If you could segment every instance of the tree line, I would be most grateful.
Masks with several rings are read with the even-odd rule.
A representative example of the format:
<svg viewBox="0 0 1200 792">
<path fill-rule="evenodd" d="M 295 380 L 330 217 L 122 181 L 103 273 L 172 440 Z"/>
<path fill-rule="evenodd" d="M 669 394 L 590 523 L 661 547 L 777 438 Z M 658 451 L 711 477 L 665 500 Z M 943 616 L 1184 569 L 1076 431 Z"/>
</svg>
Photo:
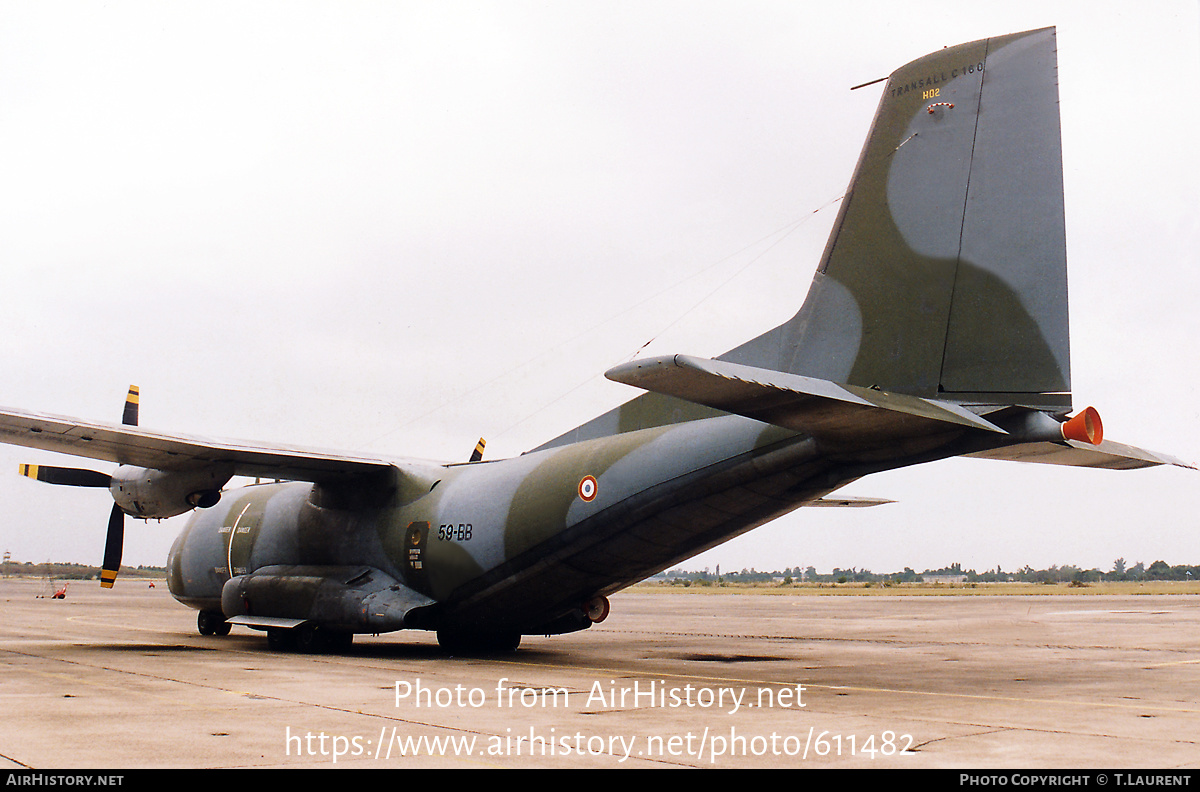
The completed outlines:
<svg viewBox="0 0 1200 792">
<path fill-rule="evenodd" d="M 797 583 L 801 582 L 834 583 L 864 582 L 877 583 L 905 583 L 920 582 L 928 578 L 960 578 L 965 582 L 1083 583 L 1109 581 L 1200 580 L 1200 565 L 1170 565 L 1159 559 L 1148 565 L 1140 561 L 1130 566 L 1123 558 L 1117 558 L 1111 570 L 1087 569 L 1072 565 L 1053 565 L 1046 569 L 1035 569 L 1027 565 L 1021 569 L 1006 571 L 999 566 L 982 572 L 972 569 L 964 570 L 959 562 L 939 569 L 928 569 L 918 572 L 907 566 L 900 572 L 877 573 L 865 568 L 834 568 L 830 573 L 820 573 L 813 566 L 788 568 L 771 571 L 759 571 L 752 568 L 722 572 L 719 566 L 713 572 L 707 567 L 700 571 L 674 569 L 660 573 L 651 579 L 659 580 L 714 584 L 719 583 Z"/>
</svg>

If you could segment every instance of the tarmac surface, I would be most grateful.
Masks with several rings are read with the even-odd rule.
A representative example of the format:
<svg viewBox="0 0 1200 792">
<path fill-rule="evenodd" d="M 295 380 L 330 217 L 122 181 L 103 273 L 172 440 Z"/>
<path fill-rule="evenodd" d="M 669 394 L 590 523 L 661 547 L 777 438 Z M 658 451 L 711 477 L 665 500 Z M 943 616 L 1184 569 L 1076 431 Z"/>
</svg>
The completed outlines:
<svg viewBox="0 0 1200 792">
<path fill-rule="evenodd" d="M 269 651 L 263 634 L 238 627 L 225 638 L 198 635 L 194 612 L 174 602 L 162 583 L 123 579 L 106 592 L 93 581 L 72 583 L 64 600 L 38 599 L 41 581 L 0 579 L 0 768 L 525 767 L 613 768 L 622 767 L 1121 768 L 1200 768 L 1200 596 L 772 596 L 636 590 L 614 596 L 609 620 L 579 634 L 526 638 L 517 653 L 485 658 L 446 657 L 426 632 L 359 637 L 344 654 L 305 655 Z"/>
</svg>

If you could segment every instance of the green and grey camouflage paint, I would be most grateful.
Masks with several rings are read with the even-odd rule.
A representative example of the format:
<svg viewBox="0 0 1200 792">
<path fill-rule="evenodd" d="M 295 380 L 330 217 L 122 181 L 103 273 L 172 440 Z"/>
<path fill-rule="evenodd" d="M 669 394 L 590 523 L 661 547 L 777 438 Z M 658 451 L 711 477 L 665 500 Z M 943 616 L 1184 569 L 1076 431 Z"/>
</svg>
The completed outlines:
<svg viewBox="0 0 1200 792">
<path fill-rule="evenodd" d="M 273 476 L 293 481 L 235 489 L 192 517 L 169 554 L 169 584 L 175 598 L 197 609 L 202 633 L 227 631 L 230 622 L 267 630 L 272 646 L 315 646 L 323 632 L 339 647 L 354 633 L 429 628 L 450 648 L 514 648 L 522 634 L 553 634 L 584 628 L 607 613 L 606 595 L 797 508 L 832 503 L 824 496 L 866 474 L 957 455 L 1116 468 L 1182 463 L 1171 458 L 1101 440 L 1098 415 L 1089 410 L 1079 436 L 1063 429 L 1071 405 L 1063 196 L 1054 29 L 1044 29 L 949 47 L 899 68 L 888 80 L 867 140 L 807 297 L 793 319 L 711 361 L 678 354 L 617 366 L 606 375 L 649 392 L 515 459 L 480 461 L 481 446 L 468 464 L 439 464 L 219 443 L 13 411 L 0 411 L 0 440 L 118 462 L 118 471 L 179 514 L 198 495 L 187 488 L 210 473 Z M 92 481 L 89 471 L 47 469 L 43 480 Z"/>
<path fill-rule="evenodd" d="M 871 411 L 891 392 L 893 403 L 909 395 L 959 404 L 1030 404 L 1064 412 L 1070 408 L 1063 207 L 1054 30 L 1048 29 L 950 47 L 896 70 L 887 84 L 869 136 L 807 299 L 793 320 L 720 357 L 721 361 L 842 384 Z M 422 471 L 430 490 L 368 513 L 323 513 L 285 488 L 276 495 L 301 511 L 294 524 L 318 523 L 323 541 L 299 547 L 277 539 L 236 566 L 239 528 L 225 529 L 234 541 L 226 578 L 248 568 L 297 563 L 344 565 L 354 556 L 437 602 L 411 613 L 404 623 L 457 631 L 538 632 L 585 625 L 580 606 L 822 496 L 868 472 L 973 450 L 970 421 L 936 419 L 904 430 L 890 412 L 880 426 L 858 416 L 838 431 L 805 432 L 813 410 L 756 420 L 706 405 L 698 384 L 686 383 L 682 395 L 647 394 L 519 458 Z M 194 533 L 211 534 L 207 521 L 230 521 L 215 514 L 198 516 Z M 186 533 L 174 560 L 190 554 Z"/>
</svg>

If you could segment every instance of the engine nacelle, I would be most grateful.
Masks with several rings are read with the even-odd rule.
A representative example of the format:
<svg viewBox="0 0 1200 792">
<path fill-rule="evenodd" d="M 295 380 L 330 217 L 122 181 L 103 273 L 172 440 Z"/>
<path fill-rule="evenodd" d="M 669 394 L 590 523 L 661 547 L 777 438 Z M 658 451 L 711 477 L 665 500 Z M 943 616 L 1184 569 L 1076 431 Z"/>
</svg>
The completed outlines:
<svg viewBox="0 0 1200 792">
<path fill-rule="evenodd" d="M 221 489 L 233 475 L 232 465 L 220 464 L 189 471 L 168 471 L 121 465 L 113 474 L 109 488 L 113 498 L 123 511 L 133 516 L 148 519 L 160 519 L 175 516 L 197 508 L 208 508 L 219 502 Z"/>
</svg>

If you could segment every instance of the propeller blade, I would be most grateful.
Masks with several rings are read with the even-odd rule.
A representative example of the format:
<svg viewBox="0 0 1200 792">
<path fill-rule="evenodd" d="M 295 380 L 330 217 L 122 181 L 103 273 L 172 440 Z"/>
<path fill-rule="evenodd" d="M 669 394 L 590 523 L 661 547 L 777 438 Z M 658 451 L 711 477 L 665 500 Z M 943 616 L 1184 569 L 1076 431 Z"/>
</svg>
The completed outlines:
<svg viewBox="0 0 1200 792">
<path fill-rule="evenodd" d="M 138 426 L 139 403 L 140 391 L 139 386 L 131 385 L 128 391 L 123 414 L 122 421 L 122 425 Z"/>
<path fill-rule="evenodd" d="M 481 460 L 486 446 L 486 441 L 482 436 L 479 440 L 470 457 L 470 462 L 477 462 Z"/>
<path fill-rule="evenodd" d="M 112 588 L 119 570 L 122 555 L 123 541 L 124 513 L 115 502 L 110 514 L 107 537 L 101 574 L 101 586 L 105 588 Z"/>
<path fill-rule="evenodd" d="M 101 573 L 101 587 L 112 589 L 120 567 L 123 548 L 124 514 L 119 505 L 114 503 L 110 516 L 103 563 Z M 127 395 L 122 418 L 122 425 L 138 426 L 140 389 L 137 385 L 130 385 Z"/>
<path fill-rule="evenodd" d="M 21 475 L 46 483 L 71 486 L 109 488 L 111 480 L 111 475 L 91 470 L 41 465 L 21 464 L 18 469 Z"/>
</svg>

